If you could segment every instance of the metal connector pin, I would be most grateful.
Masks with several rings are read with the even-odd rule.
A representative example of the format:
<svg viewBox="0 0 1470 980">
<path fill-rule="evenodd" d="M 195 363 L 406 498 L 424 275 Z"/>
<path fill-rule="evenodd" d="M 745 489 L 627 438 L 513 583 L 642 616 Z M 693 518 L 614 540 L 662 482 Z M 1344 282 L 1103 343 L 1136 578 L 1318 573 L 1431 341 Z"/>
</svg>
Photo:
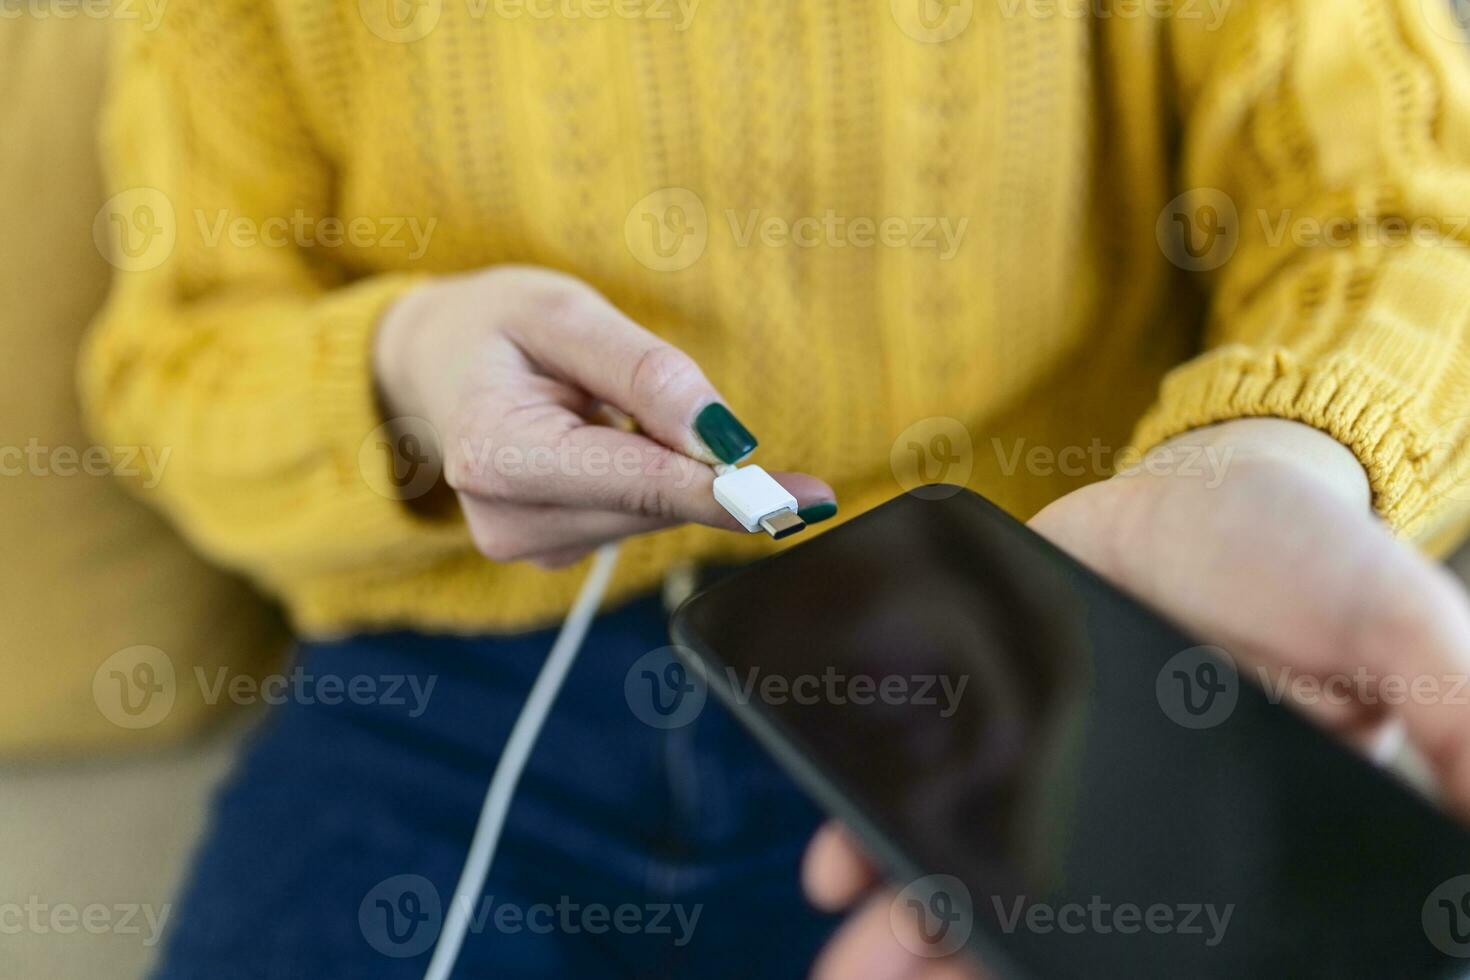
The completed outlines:
<svg viewBox="0 0 1470 980">
<path fill-rule="evenodd" d="M 759 522 L 761 526 L 772 538 L 777 540 L 802 531 L 806 526 L 805 522 L 792 510 L 783 510 L 762 518 Z"/>
</svg>

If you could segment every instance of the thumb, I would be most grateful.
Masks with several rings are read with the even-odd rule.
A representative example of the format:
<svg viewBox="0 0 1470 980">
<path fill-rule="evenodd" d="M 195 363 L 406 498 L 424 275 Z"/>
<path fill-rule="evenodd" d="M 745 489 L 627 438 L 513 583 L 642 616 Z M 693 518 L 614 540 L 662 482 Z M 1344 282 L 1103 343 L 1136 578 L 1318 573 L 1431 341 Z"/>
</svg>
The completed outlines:
<svg viewBox="0 0 1470 980">
<path fill-rule="evenodd" d="M 877 881 L 877 874 L 845 827 L 832 820 L 820 828 L 809 844 L 802 863 L 802 882 L 808 897 L 817 908 L 834 913 L 846 908 L 868 891 Z"/>
<path fill-rule="evenodd" d="M 1380 586 L 1365 593 L 1369 598 L 1354 627 L 1360 662 L 1368 666 L 1379 681 L 1379 696 L 1393 698 L 1408 737 L 1434 771 L 1445 805 L 1463 819 L 1470 819 L 1470 650 L 1470 608 L 1461 586 L 1445 571 L 1414 554 L 1400 553 L 1397 561 L 1385 561 L 1379 570 Z M 1392 691 L 1383 686 L 1388 677 L 1398 682 Z"/>
<path fill-rule="evenodd" d="M 691 357 L 625 316 L 596 291 L 580 284 L 553 286 L 548 295 L 533 297 L 503 331 L 541 370 L 572 384 L 632 417 L 644 432 L 662 444 L 707 463 L 732 463 L 748 455 L 758 445 L 755 436 L 740 423 Z"/>
</svg>

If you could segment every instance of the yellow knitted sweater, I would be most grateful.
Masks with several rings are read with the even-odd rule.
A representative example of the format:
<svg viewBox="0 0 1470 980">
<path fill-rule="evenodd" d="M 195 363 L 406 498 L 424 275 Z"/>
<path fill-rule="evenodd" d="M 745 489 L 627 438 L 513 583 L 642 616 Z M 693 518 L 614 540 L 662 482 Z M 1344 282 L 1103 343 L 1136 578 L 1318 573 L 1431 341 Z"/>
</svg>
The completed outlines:
<svg viewBox="0 0 1470 980">
<path fill-rule="evenodd" d="M 170 453 L 162 477 L 138 491 L 170 513 L 199 547 L 281 595 L 308 632 L 400 625 L 457 630 L 521 628 L 559 613 L 582 574 L 491 563 L 476 554 L 461 521 L 424 519 L 393 496 L 373 432 L 381 424 L 369 363 L 381 312 L 419 277 L 516 261 L 570 271 L 697 359 L 762 443 L 756 461 L 830 480 L 848 517 L 924 479 L 961 479 L 1023 517 L 1174 432 L 1238 416 L 1278 415 L 1320 427 L 1354 449 L 1370 472 L 1378 508 L 1396 527 L 1425 536 L 1461 520 L 1470 387 L 1470 54 L 1445 4 L 1411 0 L 1090 0 L 1082 3 L 994 0 L 172 0 L 158 23 L 127 24 L 105 132 L 113 201 L 96 226 L 120 273 L 83 365 L 83 390 L 102 439 Z M 620 596 L 651 586 L 674 559 L 750 557 L 770 547 L 761 537 L 685 528 L 630 542 L 614 588 Z"/>
</svg>

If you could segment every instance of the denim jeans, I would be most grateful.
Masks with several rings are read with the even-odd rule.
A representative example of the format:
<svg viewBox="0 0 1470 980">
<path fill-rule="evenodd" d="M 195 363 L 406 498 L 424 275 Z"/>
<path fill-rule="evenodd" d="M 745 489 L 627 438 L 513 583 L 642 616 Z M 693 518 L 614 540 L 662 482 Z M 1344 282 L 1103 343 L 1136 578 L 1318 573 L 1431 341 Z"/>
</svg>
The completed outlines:
<svg viewBox="0 0 1470 980">
<path fill-rule="evenodd" d="M 304 645 L 276 691 L 282 694 L 214 802 L 211 825 L 173 918 L 158 976 L 167 980 L 278 980 L 422 976 L 462 865 L 490 774 L 555 632 L 548 630 L 507 637 L 453 637 L 401 632 Z M 798 858 L 821 816 L 713 699 L 671 711 L 679 695 L 679 668 L 656 650 L 667 645 L 666 616 L 657 600 L 644 599 L 599 617 L 550 717 L 517 792 L 488 884 L 475 907 L 455 976 L 538 978 L 779 978 L 804 976 L 835 922 L 806 906 L 798 887 Z"/>
</svg>

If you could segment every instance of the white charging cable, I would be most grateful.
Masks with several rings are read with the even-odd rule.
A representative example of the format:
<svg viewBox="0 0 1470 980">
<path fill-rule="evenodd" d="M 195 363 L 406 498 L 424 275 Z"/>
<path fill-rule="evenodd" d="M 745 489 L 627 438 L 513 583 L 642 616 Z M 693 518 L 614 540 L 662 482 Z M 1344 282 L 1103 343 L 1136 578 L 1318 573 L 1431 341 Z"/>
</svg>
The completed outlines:
<svg viewBox="0 0 1470 980">
<path fill-rule="evenodd" d="M 575 661 L 608 586 L 618 558 L 617 543 L 601 546 L 586 578 L 515 723 L 490 782 L 464 867 L 448 908 L 424 980 L 449 980 L 491 867 L 515 790 L 559 691 Z"/>
<path fill-rule="evenodd" d="M 491 779 L 463 870 L 447 910 L 424 980 L 449 980 L 491 867 L 515 790 L 558 693 L 574 663 L 607 588 L 617 562 L 618 546 L 615 542 L 599 548 L 589 572 L 516 721 Z M 799 532 L 806 526 L 797 513 L 797 500 L 759 466 L 718 466 L 713 488 L 715 499 L 749 532 L 765 531 L 774 539 Z"/>
</svg>

